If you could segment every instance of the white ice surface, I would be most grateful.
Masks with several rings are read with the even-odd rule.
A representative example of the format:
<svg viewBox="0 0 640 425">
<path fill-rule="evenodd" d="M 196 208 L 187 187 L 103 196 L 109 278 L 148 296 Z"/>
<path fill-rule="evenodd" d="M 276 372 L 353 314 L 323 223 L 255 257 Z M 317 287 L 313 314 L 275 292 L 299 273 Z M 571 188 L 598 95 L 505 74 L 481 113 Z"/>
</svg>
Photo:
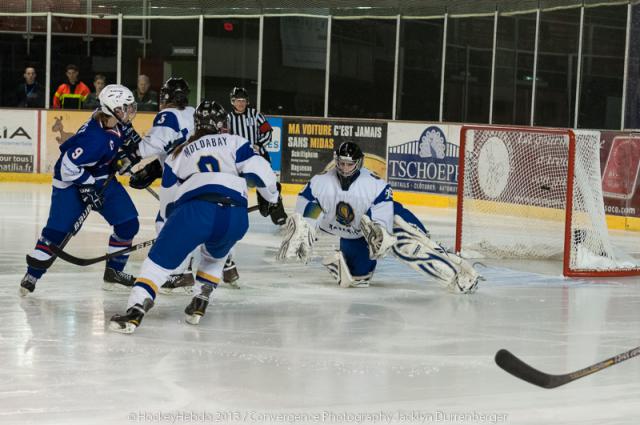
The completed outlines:
<svg viewBox="0 0 640 425">
<path fill-rule="evenodd" d="M 134 335 L 120 335 L 107 331 L 108 317 L 125 309 L 127 293 L 112 293 L 101 290 L 102 264 L 81 268 L 58 260 L 27 299 L 18 297 L 18 284 L 25 271 L 24 256 L 30 251 L 47 217 L 51 190 L 47 184 L 0 184 L 0 424 L 129 424 L 133 423 L 304 424 L 402 423 L 407 424 L 640 424 L 640 357 L 554 390 L 540 389 L 504 373 L 492 359 L 498 349 L 507 348 L 538 369 L 551 373 L 567 373 L 640 345 L 640 278 L 569 280 L 560 277 L 560 262 L 487 262 L 486 281 L 473 296 L 455 296 L 391 258 L 382 261 L 369 289 L 340 289 L 317 261 L 307 266 L 277 264 L 272 258 L 281 236 L 269 220 L 252 213 L 250 231 L 235 253 L 243 285 L 240 291 L 220 286 L 206 315 L 197 327 L 186 324 L 182 315 L 189 297 L 158 295 L 156 304 Z M 102 255 L 111 231 L 100 217 L 92 215 L 79 235 L 68 246 L 69 251 L 83 258 Z M 414 207 L 437 240 L 452 243 L 454 211 Z M 131 191 L 141 215 L 142 228 L 137 241 L 152 239 L 156 202 L 148 193 Z M 134 254 L 126 270 L 136 273 L 145 255 Z M 477 415 L 461 419 L 441 414 Z M 294 199 L 285 201 L 289 210 Z"/>
</svg>

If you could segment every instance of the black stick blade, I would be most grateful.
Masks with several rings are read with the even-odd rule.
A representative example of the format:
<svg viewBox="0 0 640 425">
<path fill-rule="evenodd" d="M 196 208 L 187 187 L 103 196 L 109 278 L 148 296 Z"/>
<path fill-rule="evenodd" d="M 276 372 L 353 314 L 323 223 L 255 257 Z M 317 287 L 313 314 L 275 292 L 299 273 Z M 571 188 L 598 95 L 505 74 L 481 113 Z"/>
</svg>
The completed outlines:
<svg viewBox="0 0 640 425">
<path fill-rule="evenodd" d="M 500 349 L 495 356 L 495 361 L 498 366 L 507 372 L 520 379 L 543 388 L 550 389 L 564 384 L 564 383 L 560 376 L 547 374 L 536 369 L 530 366 L 521 360 L 506 349 Z"/>
<path fill-rule="evenodd" d="M 495 361 L 497 365 L 507 372 L 518 378 L 535 385 L 548 389 L 555 388 L 600 371 L 627 360 L 640 355 L 640 347 L 635 348 L 574 372 L 558 375 L 547 374 L 536 369 L 530 366 L 505 349 L 500 349 L 495 356 Z"/>
</svg>

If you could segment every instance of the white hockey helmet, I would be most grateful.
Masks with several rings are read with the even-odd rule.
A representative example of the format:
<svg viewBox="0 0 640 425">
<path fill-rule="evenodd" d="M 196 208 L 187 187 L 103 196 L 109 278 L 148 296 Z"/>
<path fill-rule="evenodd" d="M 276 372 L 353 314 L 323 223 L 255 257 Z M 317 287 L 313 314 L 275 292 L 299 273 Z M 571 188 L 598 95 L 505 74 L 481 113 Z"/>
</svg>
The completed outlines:
<svg viewBox="0 0 640 425">
<path fill-rule="evenodd" d="M 110 116 L 114 116 L 121 121 L 127 122 L 133 119 L 137 110 L 137 108 L 133 93 L 125 86 L 117 84 L 109 84 L 100 93 L 99 98 L 101 111 Z M 119 111 L 122 114 L 116 115 Z"/>
</svg>

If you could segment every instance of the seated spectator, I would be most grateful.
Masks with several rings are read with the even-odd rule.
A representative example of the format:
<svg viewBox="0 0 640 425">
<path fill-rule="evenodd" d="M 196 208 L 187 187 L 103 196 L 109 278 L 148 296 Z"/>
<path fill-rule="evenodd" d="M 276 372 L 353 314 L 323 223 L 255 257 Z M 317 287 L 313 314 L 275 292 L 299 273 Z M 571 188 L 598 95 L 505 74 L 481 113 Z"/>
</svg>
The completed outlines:
<svg viewBox="0 0 640 425">
<path fill-rule="evenodd" d="M 77 66 L 73 64 L 69 64 L 66 68 L 66 72 L 67 82 L 63 83 L 59 86 L 54 94 L 53 104 L 53 108 L 60 109 L 81 109 L 83 104 L 90 93 L 90 89 L 82 82 L 78 80 L 79 70 Z"/>
<path fill-rule="evenodd" d="M 150 89 L 150 85 L 151 86 L 149 77 L 143 74 L 138 77 L 137 83 L 137 87 L 134 93 L 134 97 L 137 104 L 137 111 L 158 111 L 158 93 Z"/>
<path fill-rule="evenodd" d="M 88 95 L 84 104 L 84 109 L 95 109 L 100 106 L 99 97 L 101 91 L 106 85 L 106 75 L 97 73 L 94 78 L 93 85 L 95 89 L 95 92 Z"/>
<path fill-rule="evenodd" d="M 37 75 L 34 67 L 27 66 L 24 71 L 23 75 L 25 82 L 19 85 L 15 93 L 15 106 L 29 108 L 44 108 L 45 96 L 44 87 L 39 84 L 36 80 Z"/>
</svg>

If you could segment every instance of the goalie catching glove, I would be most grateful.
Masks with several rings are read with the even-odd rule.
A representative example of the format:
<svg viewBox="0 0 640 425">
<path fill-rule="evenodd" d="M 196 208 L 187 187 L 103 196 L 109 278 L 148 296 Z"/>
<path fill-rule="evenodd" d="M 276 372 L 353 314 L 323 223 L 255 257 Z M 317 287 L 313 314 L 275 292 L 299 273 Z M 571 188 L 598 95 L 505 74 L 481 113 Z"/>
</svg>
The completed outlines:
<svg viewBox="0 0 640 425">
<path fill-rule="evenodd" d="M 361 218 L 360 227 L 369 248 L 369 256 L 371 260 L 376 260 L 383 257 L 393 245 L 397 243 L 397 239 L 393 235 L 389 234 L 382 224 L 372 221 L 366 214 Z"/>
<path fill-rule="evenodd" d="M 482 278 L 474 268 L 465 260 L 459 256 L 450 252 L 432 240 L 416 226 L 405 221 L 398 214 L 394 218 L 394 233 L 397 238 L 397 243 L 393 246 L 393 250 L 397 257 L 418 272 L 437 278 L 450 292 L 459 293 L 473 293 L 477 288 L 477 284 Z"/>
<path fill-rule="evenodd" d="M 285 235 L 282 243 L 276 258 L 279 262 L 287 259 L 294 258 L 303 262 L 306 264 L 311 256 L 312 248 L 316 238 L 316 232 L 304 218 L 299 213 L 288 216 L 286 223 Z"/>
</svg>

